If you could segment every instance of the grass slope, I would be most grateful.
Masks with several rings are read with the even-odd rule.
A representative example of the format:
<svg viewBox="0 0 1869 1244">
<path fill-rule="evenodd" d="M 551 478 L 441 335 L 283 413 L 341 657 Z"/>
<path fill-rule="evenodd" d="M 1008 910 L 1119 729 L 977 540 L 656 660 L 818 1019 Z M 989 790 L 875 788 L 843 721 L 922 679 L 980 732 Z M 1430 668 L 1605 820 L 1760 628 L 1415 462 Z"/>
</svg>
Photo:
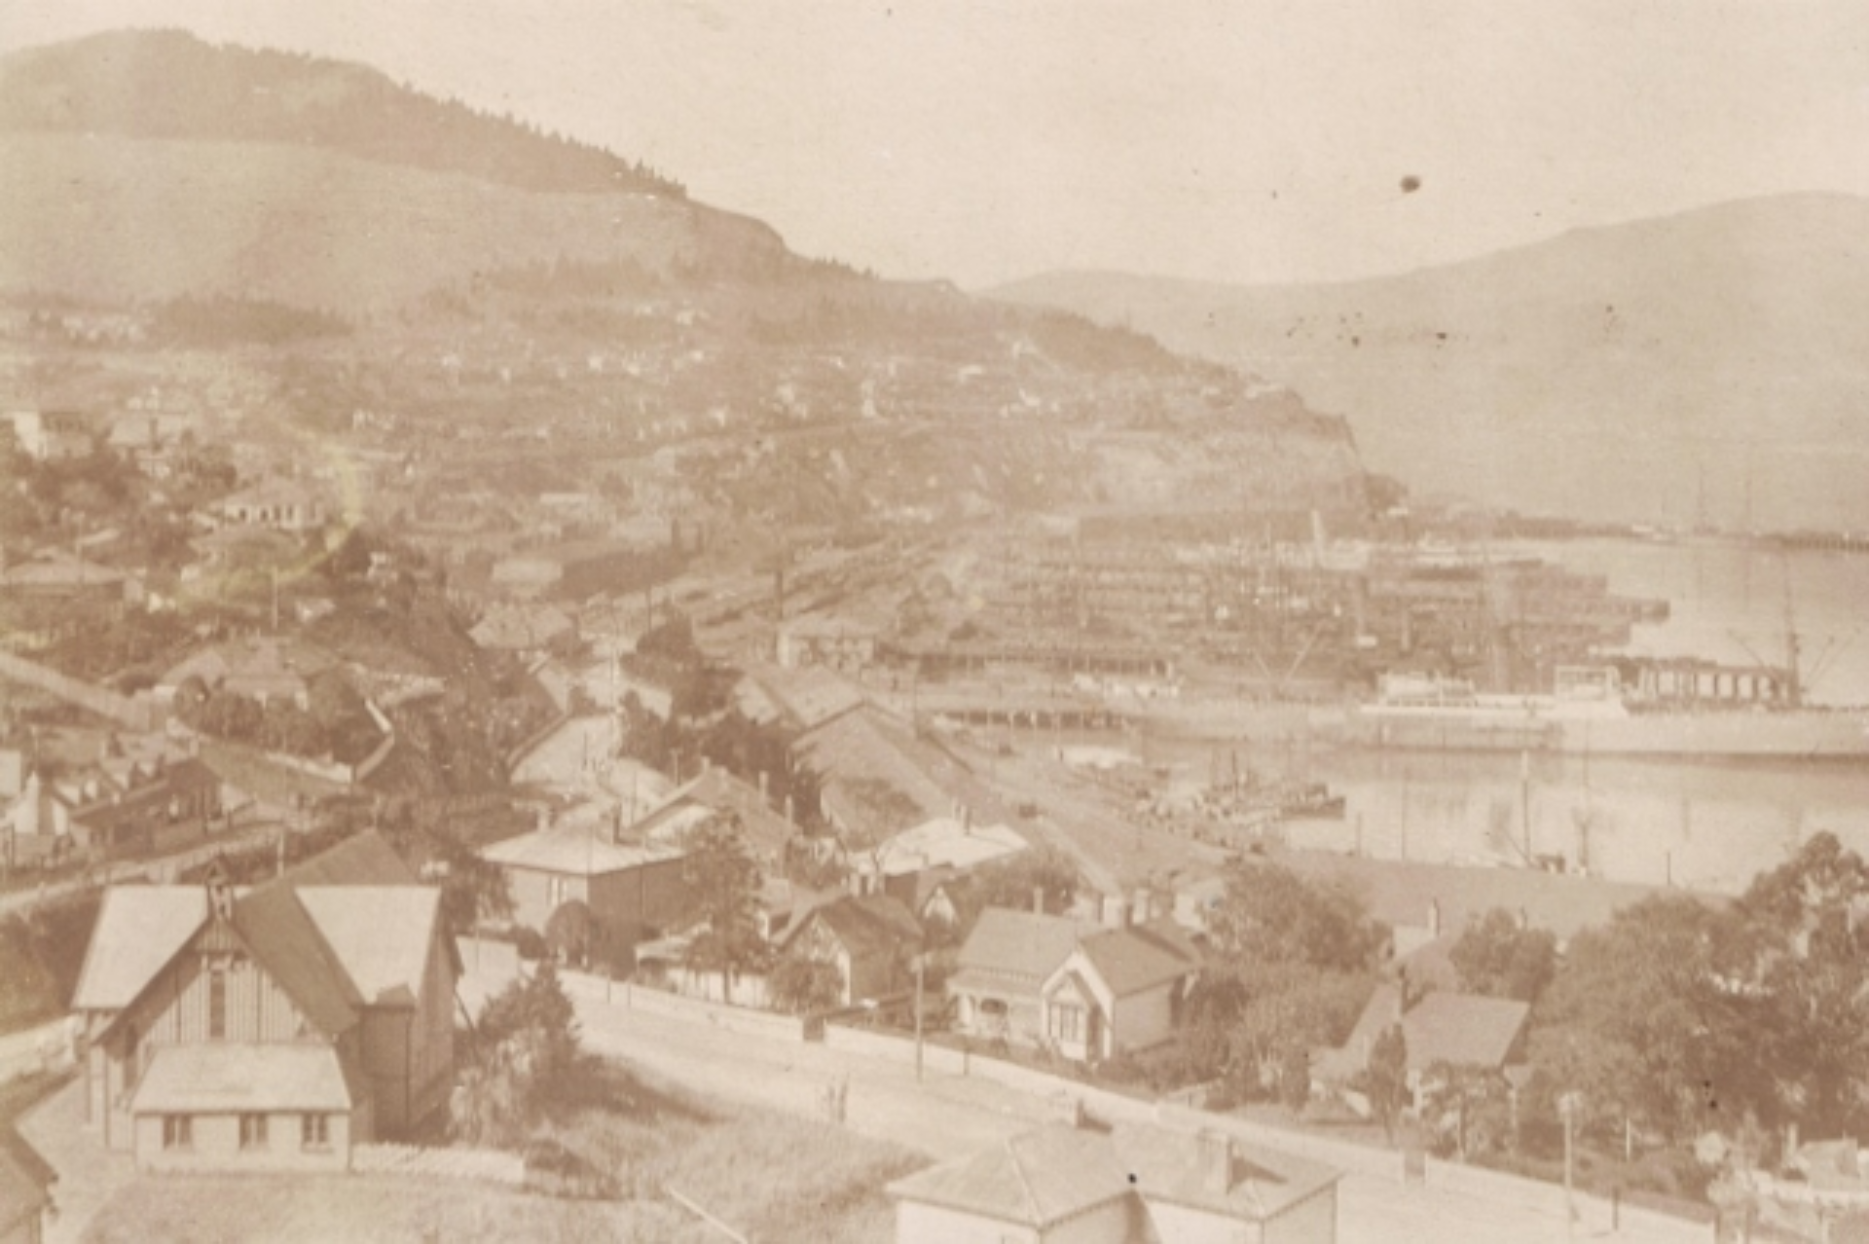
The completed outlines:
<svg viewBox="0 0 1869 1244">
<path fill-rule="evenodd" d="M 926 1163 L 917 1154 L 831 1126 L 759 1109 L 723 1104 L 643 1081 L 612 1066 L 591 1098 L 604 1103 L 578 1111 L 551 1128 L 551 1135 L 618 1178 L 625 1198 L 617 1202 L 559 1200 L 497 1187 L 369 1176 L 168 1176 L 140 1178 L 105 1206 L 81 1238 L 87 1244 L 234 1244 L 239 1241 L 419 1244 L 438 1238 L 456 1244 L 518 1240 L 591 1241 L 629 1240 L 638 1244 L 703 1244 L 723 1238 L 666 1195 L 672 1187 L 759 1244 L 870 1244 L 893 1234 L 893 1209 L 881 1190 L 886 1183 Z"/>
<path fill-rule="evenodd" d="M 314 148 L 257 142 L 137 139 L 105 135 L 11 134 L 0 136 L 0 166 L 8 169 L 0 220 L 0 289 L 53 291 L 112 302 L 165 299 L 185 294 L 234 294 L 350 315 L 393 307 L 481 272 L 565 258 L 592 261 L 632 260 L 655 272 L 692 262 L 778 261 L 785 252 L 775 233 L 759 223 L 663 196 L 532 192 L 455 173 L 398 167 Z"/>
</svg>

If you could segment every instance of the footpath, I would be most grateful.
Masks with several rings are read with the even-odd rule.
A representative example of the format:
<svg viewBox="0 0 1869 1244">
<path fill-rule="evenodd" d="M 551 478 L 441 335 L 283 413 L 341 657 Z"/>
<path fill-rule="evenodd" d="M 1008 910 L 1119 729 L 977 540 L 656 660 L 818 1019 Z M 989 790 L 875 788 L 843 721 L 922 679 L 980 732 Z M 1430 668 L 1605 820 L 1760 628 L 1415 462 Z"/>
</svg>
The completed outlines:
<svg viewBox="0 0 1869 1244">
<path fill-rule="evenodd" d="M 1339 1191 L 1339 1240 L 1344 1244 L 1440 1244 L 1448 1242 L 1623 1240 L 1645 1244 L 1706 1244 L 1713 1228 L 1579 1194 L 1569 1220 L 1562 1187 L 1431 1159 L 1422 1180 L 1405 1181 L 1399 1153 L 1283 1130 L 1236 1118 L 1141 1100 L 994 1059 L 928 1046 L 918 1079 L 912 1040 L 830 1025 L 823 1042 L 807 1042 L 797 1019 L 727 1007 L 566 971 L 560 978 L 576 1006 L 585 1047 L 699 1091 L 809 1117 L 825 1118 L 827 1089 L 845 1085 L 846 1123 L 855 1131 L 927 1154 L 932 1161 L 964 1156 L 1081 1109 L 1093 1118 L 1219 1129 L 1247 1141 L 1327 1163 L 1346 1172 Z M 468 972 L 461 991 L 470 1008 L 512 979 L 519 967 L 510 947 L 466 942 L 461 951 Z"/>
</svg>

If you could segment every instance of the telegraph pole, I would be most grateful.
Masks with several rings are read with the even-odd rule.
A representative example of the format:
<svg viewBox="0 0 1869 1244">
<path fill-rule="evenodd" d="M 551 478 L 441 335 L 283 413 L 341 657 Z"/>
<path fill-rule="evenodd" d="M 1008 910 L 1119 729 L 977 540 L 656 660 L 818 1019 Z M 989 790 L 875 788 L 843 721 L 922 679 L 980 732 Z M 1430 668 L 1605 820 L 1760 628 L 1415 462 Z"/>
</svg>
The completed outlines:
<svg viewBox="0 0 1869 1244">
<path fill-rule="evenodd" d="M 1562 1095 L 1559 1100 L 1559 1107 L 1564 1126 L 1565 1236 L 1567 1240 L 1574 1238 L 1576 1214 L 1574 1196 L 1573 1171 L 1575 1118 L 1579 1105 L 1579 1093 L 1572 1091 Z"/>
<path fill-rule="evenodd" d="M 919 1083 L 923 1078 L 924 1018 L 924 995 L 923 991 L 925 968 L 925 954 L 917 953 L 915 960 L 915 987 L 914 1010 L 915 1045 L 915 1067 L 916 1078 Z"/>
</svg>

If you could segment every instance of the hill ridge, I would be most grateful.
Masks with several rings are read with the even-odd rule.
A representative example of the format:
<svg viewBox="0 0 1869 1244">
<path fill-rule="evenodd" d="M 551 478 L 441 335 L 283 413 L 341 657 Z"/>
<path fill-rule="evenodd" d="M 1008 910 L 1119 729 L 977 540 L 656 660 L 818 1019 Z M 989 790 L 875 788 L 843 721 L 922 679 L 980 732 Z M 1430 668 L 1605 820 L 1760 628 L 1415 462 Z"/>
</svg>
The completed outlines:
<svg viewBox="0 0 1869 1244">
<path fill-rule="evenodd" d="M 182 29 L 114 31 L 18 51 L 0 59 L 0 133 L 111 134 L 134 138 L 260 141 L 325 148 L 397 166 L 461 173 L 531 191 L 588 193 L 631 192 L 681 199 L 687 193 L 681 184 L 645 166 L 596 147 L 417 91 L 368 66 L 300 53 L 208 42 Z"/>
<path fill-rule="evenodd" d="M 1370 469 L 1398 476 L 1417 488 L 1466 495 L 1498 507 L 1581 517 L 1685 525 L 1869 529 L 1869 504 L 1842 483 L 1849 470 L 1869 466 L 1869 362 L 1853 342 L 1869 315 L 1869 198 L 1814 192 L 1735 200 L 1662 216 L 1565 232 L 1526 246 L 1393 276 L 1315 285 L 1226 285 L 1123 275 L 1046 274 L 987 292 L 988 298 L 1056 306 L 1152 334 L 1174 349 L 1246 369 L 1303 392 L 1312 405 L 1349 418 Z"/>
</svg>

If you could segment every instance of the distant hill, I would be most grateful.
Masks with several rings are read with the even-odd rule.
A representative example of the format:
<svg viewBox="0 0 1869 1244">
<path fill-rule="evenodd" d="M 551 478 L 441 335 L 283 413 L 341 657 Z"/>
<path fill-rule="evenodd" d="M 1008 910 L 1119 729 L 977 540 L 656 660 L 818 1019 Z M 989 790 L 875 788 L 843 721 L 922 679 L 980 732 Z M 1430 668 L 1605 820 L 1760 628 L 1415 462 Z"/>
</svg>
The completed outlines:
<svg viewBox="0 0 1869 1244">
<path fill-rule="evenodd" d="M 1541 244 L 1403 276 L 1329 285 L 1245 287 L 1098 273 L 1049 273 L 992 292 L 999 299 L 1061 307 L 1155 335 L 1170 347 L 1245 368 L 1301 391 L 1317 408 L 1349 418 L 1368 468 L 1398 476 L 1416 491 L 1447 491 L 1530 512 L 1688 524 L 1700 521 L 1765 529 L 1816 526 L 1869 530 L 1869 492 L 1859 488 L 1869 449 L 1869 200 L 1802 194 L 1745 201 L 1611 227 L 1576 231 Z"/>
<path fill-rule="evenodd" d="M 533 192 L 456 173 L 396 166 L 325 150 L 275 143 L 0 133 L 0 290 L 53 292 L 110 302 L 164 299 L 186 294 L 234 294 L 354 316 L 391 309 L 474 274 L 564 259 L 584 262 L 633 261 L 654 272 L 695 264 L 709 269 L 776 266 L 794 262 L 776 233 L 759 222 L 663 195 Z"/>
<path fill-rule="evenodd" d="M 303 146 L 404 167 L 459 173 L 535 192 L 637 192 L 679 199 L 685 192 L 678 183 L 599 148 L 542 132 L 511 117 L 498 118 L 416 93 L 367 67 L 293 53 L 211 45 L 183 31 L 124 31 L 14 53 L 0 62 L 0 132 L 280 143 Z"/>
<path fill-rule="evenodd" d="M 797 262 L 774 231 L 759 222 L 689 202 L 681 185 L 615 155 L 416 93 L 365 67 L 293 54 L 211 45 L 181 32 L 120 32 L 14 53 L 0 67 L 0 291 L 37 291 L 110 302 L 157 300 L 192 294 L 238 295 L 353 316 L 395 307 L 475 274 L 540 262 L 630 262 L 650 271 L 770 269 Z"/>
<path fill-rule="evenodd" d="M 367 488 L 373 515 L 397 522 L 490 486 L 522 498 L 634 479 L 694 520 L 697 507 L 763 536 L 796 523 L 842 529 L 887 514 L 904 523 L 1022 510 L 1152 513 L 1174 523 L 1233 522 L 1242 514 L 1363 516 L 1368 504 L 1355 446 L 1342 420 L 1318 416 L 1291 392 L 1075 315 L 988 303 L 941 283 L 888 282 L 792 253 L 768 225 L 691 201 L 673 181 L 619 157 L 420 95 L 367 68 L 308 57 L 206 44 L 185 33 L 115 33 L 0 58 L 0 299 L 30 348 L 8 400 L 115 408 L 175 349 L 233 352 L 200 367 L 208 406 L 237 405 L 255 430 L 276 420 L 339 445 L 379 418 L 406 465 Z"/>
</svg>

